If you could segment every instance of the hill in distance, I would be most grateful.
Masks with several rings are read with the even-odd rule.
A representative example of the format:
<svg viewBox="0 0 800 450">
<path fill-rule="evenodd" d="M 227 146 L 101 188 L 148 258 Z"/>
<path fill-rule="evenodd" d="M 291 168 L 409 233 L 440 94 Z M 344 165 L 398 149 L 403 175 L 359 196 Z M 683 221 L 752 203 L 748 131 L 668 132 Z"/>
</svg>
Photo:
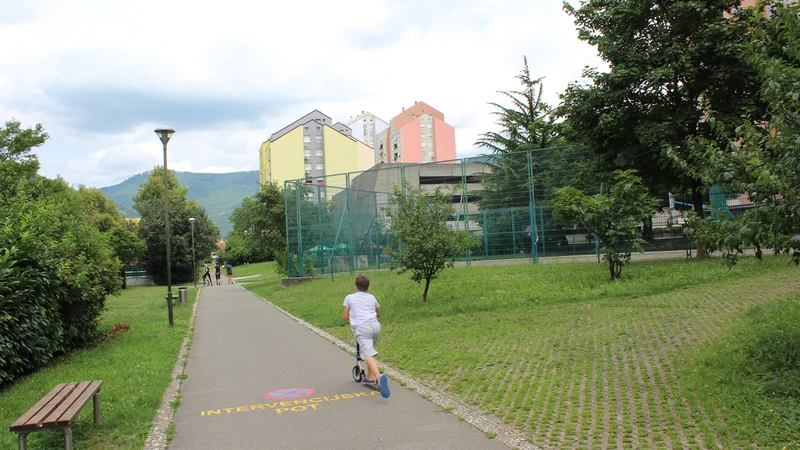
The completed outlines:
<svg viewBox="0 0 800 450">
<path fill-rule="evenodd" d="M 238 208 L 244 198 L 251 196 L 259 191 L 259 171 L 250 171 L 226 173 L 204 173 L 182 172 L 173 171 L 181 185 L 189 189 L 187 194 L 188 200 L 194 200 L 205 209 L 208 216 L 219 228 L 223 237 L 233 230 L 229 218 L 234 209 Z M 150 171 L 135 175 L 116 185 L 99 189 L 109 198 L 115 202 L 119 209 L 128 217 L 139 217 L 138 213 L 133 208 L 133 198 L 139 190 L 139 186 L 146 181 Z"/>
</svg>

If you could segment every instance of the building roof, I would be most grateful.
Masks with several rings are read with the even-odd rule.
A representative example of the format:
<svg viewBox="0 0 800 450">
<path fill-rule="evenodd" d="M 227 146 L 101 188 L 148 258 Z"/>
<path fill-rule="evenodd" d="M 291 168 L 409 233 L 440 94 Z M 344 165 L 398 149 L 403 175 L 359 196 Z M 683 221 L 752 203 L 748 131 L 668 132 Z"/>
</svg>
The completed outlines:
<svg viewBox="0 0 800 450">
<path fill-rule="evenodd" d="M 321 117 L 327 118 L 329 122 L 332 120 L 330 116 L 328 116 L 316 109 L 307 114 L 281 129 L 274 133 L 270 136 L 269 141 L 273 142 L 289 132 L 295 128 L 299 125 L 303 125 L 311 120 L 315 120 Z"/>
</svg>

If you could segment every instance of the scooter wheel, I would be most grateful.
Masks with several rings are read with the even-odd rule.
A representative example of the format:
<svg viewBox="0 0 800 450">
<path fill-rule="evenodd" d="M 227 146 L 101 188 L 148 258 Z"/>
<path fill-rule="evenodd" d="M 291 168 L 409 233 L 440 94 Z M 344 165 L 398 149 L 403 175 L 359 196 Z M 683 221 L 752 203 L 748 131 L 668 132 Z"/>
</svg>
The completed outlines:
<svg viewBox="0 0 800 450">
<path fill-rule="evenodd" d="M 353 367 L 352 372 L 353 377 L 356 382 L 361 382 L 363 377 L 362 378 L 362 373 L 360 367 L 357 365 Z"/>
</svg>

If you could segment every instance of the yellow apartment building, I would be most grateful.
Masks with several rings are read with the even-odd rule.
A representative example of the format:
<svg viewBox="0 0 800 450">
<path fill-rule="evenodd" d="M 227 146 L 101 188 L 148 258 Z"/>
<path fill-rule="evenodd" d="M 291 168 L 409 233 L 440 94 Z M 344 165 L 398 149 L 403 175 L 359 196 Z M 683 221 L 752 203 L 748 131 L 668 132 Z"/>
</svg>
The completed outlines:
<svg viewBox="0 0 800 450">
<path fill-rule="evenodd" d="M 271 135 L 269 139 L 262 144 L 259 151 L 260 183 L 275 182 L 282 188 L 286 180 L 304 179 L 306 183 L 322 186 L 326 184 L 325 175 L 353 172 L 369 169 L 374 163 L 374 150 L 362 142 L 352 136 L 352 130 L 341 122 L 333 123 L 332 119 L 318 110 L 314 110 Z"/>
</svg>

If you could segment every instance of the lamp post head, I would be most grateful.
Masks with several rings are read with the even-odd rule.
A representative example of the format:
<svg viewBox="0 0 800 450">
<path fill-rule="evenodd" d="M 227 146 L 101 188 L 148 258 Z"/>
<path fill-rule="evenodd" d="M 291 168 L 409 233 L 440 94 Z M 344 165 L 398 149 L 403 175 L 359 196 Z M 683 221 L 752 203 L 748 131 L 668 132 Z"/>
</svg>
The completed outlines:
<svg viewBox="0 0 800 450">
<path fill-rule="evenodd" d="M 188 219 L 188 220 L 193 223 L 196 219 L 193 217 L 191 218 Z"/>
<path fill-rule="evenodd" d="M 175 131 L 171 129 L 160 128 L 153 131 L 155 131 L 155 132 L 158 136 L 162 143 L 165 147 L 172 136 L 175 132 Z"/>
</svg>

